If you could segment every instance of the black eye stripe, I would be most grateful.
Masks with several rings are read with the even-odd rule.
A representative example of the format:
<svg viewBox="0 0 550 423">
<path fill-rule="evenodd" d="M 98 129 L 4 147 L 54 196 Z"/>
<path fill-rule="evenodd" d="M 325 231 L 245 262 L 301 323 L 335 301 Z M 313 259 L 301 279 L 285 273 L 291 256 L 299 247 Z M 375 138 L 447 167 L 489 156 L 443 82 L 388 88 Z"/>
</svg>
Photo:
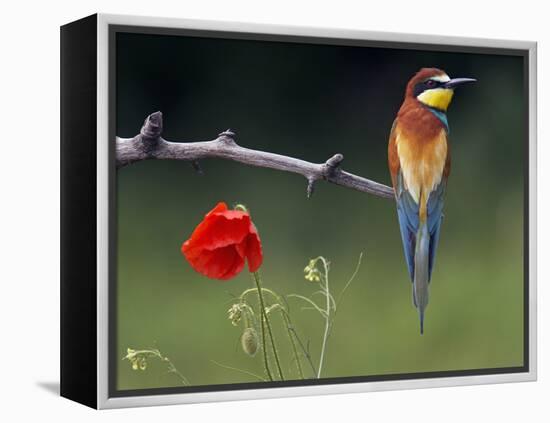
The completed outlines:
<svg viewBox="0 0 550 423">
<path fill-rule="evenodd" d="M 442 86 L 446 82 L 439 81 L 432 79 L 427 79 L 416 84 L 414 92 L 414 95 L 417 96 L 421 94 L 424 91 L 431 89 L 437 88 Z"/>
</svg>

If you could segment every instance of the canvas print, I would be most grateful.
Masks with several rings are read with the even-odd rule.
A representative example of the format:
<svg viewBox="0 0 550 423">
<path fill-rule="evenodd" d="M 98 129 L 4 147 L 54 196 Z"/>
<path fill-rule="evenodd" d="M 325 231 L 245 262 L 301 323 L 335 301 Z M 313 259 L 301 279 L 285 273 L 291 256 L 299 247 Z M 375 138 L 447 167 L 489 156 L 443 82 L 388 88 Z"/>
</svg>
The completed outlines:
<svg viewBox="0 0 550 423">
<path fill-rule="evenodd" d="M 115 33 L 114 46 L 112 108 L 114 134 L 111 179 L 113 213 L 110 291 L 110 384 L 112 396 L 416 378 L 520 372 L 527 366 L 525 268 L 527 104 L 525 55 L 515 52 L 373 43 L 244 36 L 194 32 L 158 34 L 128 30 Z"/>
</svg>

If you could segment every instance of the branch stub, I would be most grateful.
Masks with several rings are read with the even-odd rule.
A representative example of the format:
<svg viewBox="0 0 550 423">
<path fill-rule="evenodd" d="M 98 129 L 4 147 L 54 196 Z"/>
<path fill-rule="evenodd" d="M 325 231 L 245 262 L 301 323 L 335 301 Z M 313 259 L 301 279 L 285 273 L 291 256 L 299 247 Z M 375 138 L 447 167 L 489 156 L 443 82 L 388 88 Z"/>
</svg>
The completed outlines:
<svg viewBox="0 0 550 423">
<path fill-rule="evenodd" d="M 309 200 L 313 194 L 314 190 L 315 178 L 311 177 L 306 179 L 308 180 L 308 183 L 306 191 L 307 197 Z"/>
<path fill-rule="evenodd" d="M 230 129 L 228 129 L 218 134 L 218 136 L 219 140 L 225 143 L 233 144 L 235 143 L 236 133 Z"/>
<path fill-rule="evenodd" d="M 142 127 L 140 133 L 144 138 L 149 139 L 156 139 L 160 136 L 162 132 L 163 126 L 162 112 L 158 111 L 153 113 L 146 118 Z"/>
</svg>

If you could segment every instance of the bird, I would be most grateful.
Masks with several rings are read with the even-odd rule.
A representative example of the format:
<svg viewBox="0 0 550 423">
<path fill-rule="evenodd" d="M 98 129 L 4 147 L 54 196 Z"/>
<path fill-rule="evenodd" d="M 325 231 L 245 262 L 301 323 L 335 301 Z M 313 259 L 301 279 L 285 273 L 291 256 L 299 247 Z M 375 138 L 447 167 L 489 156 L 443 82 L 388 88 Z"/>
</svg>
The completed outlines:
<svg viewBox="0 0 550 423">
<path fill-rule="evenodd" d="M 393 123 L 388 144 L 388 162 L 397 208 L 397 215 L 408 273 L 412 283 L 412 298 L 419 317 L 420 325 L 420 335 L 424 334 L 424 317 L 429 298 L 429 287 L 440 235 L 445 195 L 451 164 L 447 110 L 453 97 L 455 88 L 464 84 L 475 82 L 474 78 L 450 78 L 445 71 L 437 68 L 421 68 L 409 81 L 406 87 L 404 100 Z"/>
</svg>

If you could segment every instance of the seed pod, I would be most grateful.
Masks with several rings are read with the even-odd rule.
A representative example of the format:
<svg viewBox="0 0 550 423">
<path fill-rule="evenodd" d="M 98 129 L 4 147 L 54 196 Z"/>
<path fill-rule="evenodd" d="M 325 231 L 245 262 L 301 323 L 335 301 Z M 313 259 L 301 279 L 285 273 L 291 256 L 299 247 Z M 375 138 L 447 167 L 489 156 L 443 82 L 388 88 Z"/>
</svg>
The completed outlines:
<svg viewBox="0 0 550 423">
<path fill-rule="evenodd" d="M 254 357 L 257 352 L 259 346 L 259 342 L 257 333 L 254 328 L 248 327 L 250 328 L 246 328 L 241 336 L 241 343 L 243 351 L 249 356 Z"/>
</svg>

